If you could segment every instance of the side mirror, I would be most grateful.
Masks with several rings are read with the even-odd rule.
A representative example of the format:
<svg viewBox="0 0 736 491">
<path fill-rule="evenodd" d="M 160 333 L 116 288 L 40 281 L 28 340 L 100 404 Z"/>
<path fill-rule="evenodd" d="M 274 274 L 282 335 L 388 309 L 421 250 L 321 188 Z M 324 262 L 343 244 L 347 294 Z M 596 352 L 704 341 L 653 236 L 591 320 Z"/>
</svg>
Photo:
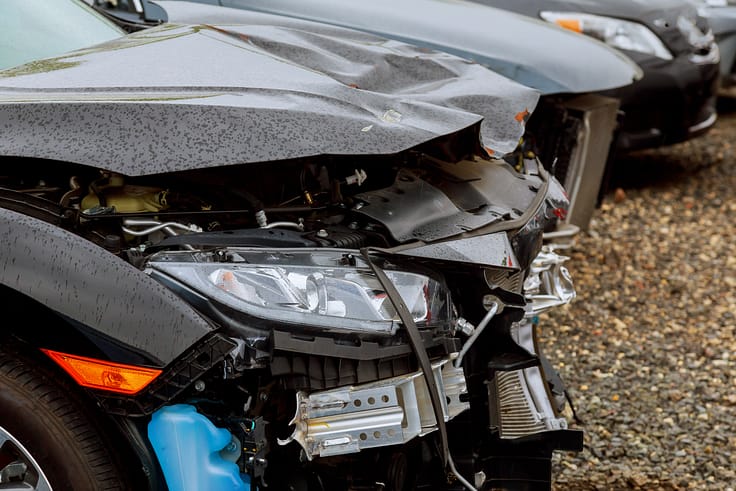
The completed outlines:
<svg viewBox="0 0 736 491">
<path fill-rule="evenodd" d="M 93 7 L 124 29 L 129 32 L 132 32 L 163 23 L 167 21 L 168 17 L 165 10 L 160 6 L 148 0 L 93 0 Z"/>
<path fill-rule="evenodd" d="M 142 8 L 143 18 L 145 22 L 149 22 L 158 24 L 166 22 L 168 18 L 167 14 L 164 8 L 153 2 L 149 0 L 140 0 Z"/>
</svg>

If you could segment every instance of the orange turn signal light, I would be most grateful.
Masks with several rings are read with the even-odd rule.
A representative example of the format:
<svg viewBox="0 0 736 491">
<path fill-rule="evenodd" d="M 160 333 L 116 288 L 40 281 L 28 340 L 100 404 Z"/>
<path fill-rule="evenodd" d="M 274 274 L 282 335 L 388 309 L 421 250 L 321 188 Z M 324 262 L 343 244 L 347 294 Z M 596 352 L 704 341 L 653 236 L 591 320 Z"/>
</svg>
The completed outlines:
<svg viewBox="0 0 736 491">
<path fill-rule="evenodd" d="M 136 394 L 161 374 L 162 370 L 134 366 L 116 363 L 43 349 L 41 350 L 60 366 L 81 386 L 124 394 Z"/>
<path fill-rule="evenodd" d="M 555 22 L 560 26 L 569 30 L 576 31 L 574 32 L 582 33 L 582 26 L 580 21 L 576 19 L 557 19 Z"/>
</svg>

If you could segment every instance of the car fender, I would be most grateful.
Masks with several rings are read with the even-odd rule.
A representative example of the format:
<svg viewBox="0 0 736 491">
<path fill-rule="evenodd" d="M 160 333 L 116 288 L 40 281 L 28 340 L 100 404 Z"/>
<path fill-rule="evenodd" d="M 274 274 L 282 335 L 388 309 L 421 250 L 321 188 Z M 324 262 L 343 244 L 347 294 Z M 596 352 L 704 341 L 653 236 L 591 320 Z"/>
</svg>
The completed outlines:
<svg viewBox="0 0 736 491">
<path fill-rule="evenodd" d="M 188 304 L 146 274 L 104 249 L 70 232 L 39 219 L 6 209 L 0 209 L 0 234 L 4 239 L 0 254 L 0 284 L 32 299 L 55 312 L 88 328 L 100 336 L 140 354 L 145 358 L 161 366 L 167 365 L 212 331 L 214 327 Z M 29 330 L 36 329 L 33 322 L 25 322 L 22 329 Z"/>
</svg>

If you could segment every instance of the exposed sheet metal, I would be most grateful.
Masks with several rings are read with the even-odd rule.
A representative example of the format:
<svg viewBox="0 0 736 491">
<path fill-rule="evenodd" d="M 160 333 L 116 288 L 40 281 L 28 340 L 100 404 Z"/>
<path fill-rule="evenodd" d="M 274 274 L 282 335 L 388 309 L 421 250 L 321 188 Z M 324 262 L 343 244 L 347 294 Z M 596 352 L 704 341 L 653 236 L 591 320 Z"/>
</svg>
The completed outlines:
<svg viewBox="0 0 736 491">
<path fill-rule="evenodd" d="M 138 33 L 96 47 L 0 72 L 0 150 L 2 154 L 59 159 L 96 166 L 133 176 L 249 162 L 261 162 L 325 154 L 392 154 L 481 123 L 482 144 L 501 154 L 514 150 L 523 131 L 523 115 L 535 108 L 539 94 L 467 60 L 354 31 L 312 24 L 303 26 L 256 25 L 223 27 L 167 25 Z"/>
<path fill-rule="evenodd" d="M 529 274 L 524 283 L 524 294 L 528 301 L 526 309 L 528 317 L 533 317 L 557 307 L 568 304 L 576 298 L 576 292 L 570 274 L 564 264 L 569 258 L 555 253 L 552 247 L 545 245 L 533 262 L 529 270 Z"/>
<path fill-rule="evenodd" d="M 641 71 L 637 65 L 621 53 L 591 38 L 585 38 L 539 20 L 527 18 L 511 12 L 461 0 L 370 0 L 219 0 L 223 6 L 301 18 L 360 30 L 457 55 L 480 63 L 495 71 L 545 94 L 594 92 L 624 86 L 641 77 Z M 165 9 L 171 22 L 222 22 L 235 23 L 248 22 L 247 12 L 219 12 L 217 7 L 170 0 L 155 2 Z"/>
<path fill-rule="evenodd" d="M 362 385 L 340 388 L 308 394 L 301 391 L 297 393 L 296 413 L 291 422 L 296 427 L 289 438 L 278 441 L 281 446 L 296 440 L 305 451 L 307 458 L 332 456 L 358 452 L 362 450 L 405 443 L 418 436 L 423 436 L 437 429 L 437 423 L 423 375 L 421 371 L 407 375 L 396 377 Z M 447 422 L 471 406 L 461 398 L 468 393 L 462 368 L 456 368 L 451 361 L 456 354 L 432 364 L 433 375 L 442 397 L 442 417 Z"/>
</svg>

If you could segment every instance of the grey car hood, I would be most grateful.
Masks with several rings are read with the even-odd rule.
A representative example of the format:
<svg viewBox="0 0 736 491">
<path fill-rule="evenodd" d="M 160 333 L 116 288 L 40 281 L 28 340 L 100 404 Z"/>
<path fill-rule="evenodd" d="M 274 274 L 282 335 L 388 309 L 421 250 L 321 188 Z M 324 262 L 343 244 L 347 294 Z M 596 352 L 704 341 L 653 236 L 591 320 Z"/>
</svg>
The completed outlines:
<svg viewBox="0 0 736 491">
<path fill-rule="evenodd" d="M 544 94 L 593 92 L 624 86 L 641 77 L 641 70 L 630 59 L 600 42 L 574 34 L 547 23 L 502 10 L 460 0 L 300 0 L 221 0 L 222 5 L 248 9 L 238 14 L 237 9 L 221 11 L 217 7 L 167 0 L 154 2 L 165 9 L 171 22 L 222 22 L 233 23 L 250 22 L 246 12 L 250 10 L 295 17 L 356 29 L 453 54 L 475 61 L 522 84 L 538 89 Z"/>
<path fill-rule="evenodd" d="M 476 150 L 478 125 L 483 146 L 502 154 L 514 150 L 524 130 L 524 116 L 533 110 L 540 94 L 467 60 L 332 26 L 260 25 L 221 27 L 205 25 L 186 26 L 171 24 L 146 30 L 89 49 L 0 71 L 0 153 L 7 155 L 57 159 L 100 167 L 132 176 L 251 162 L 261 162 L 319 155 L 393 154 L 462 130 L 476 131 L 467 149 Z"/>
</svg>

